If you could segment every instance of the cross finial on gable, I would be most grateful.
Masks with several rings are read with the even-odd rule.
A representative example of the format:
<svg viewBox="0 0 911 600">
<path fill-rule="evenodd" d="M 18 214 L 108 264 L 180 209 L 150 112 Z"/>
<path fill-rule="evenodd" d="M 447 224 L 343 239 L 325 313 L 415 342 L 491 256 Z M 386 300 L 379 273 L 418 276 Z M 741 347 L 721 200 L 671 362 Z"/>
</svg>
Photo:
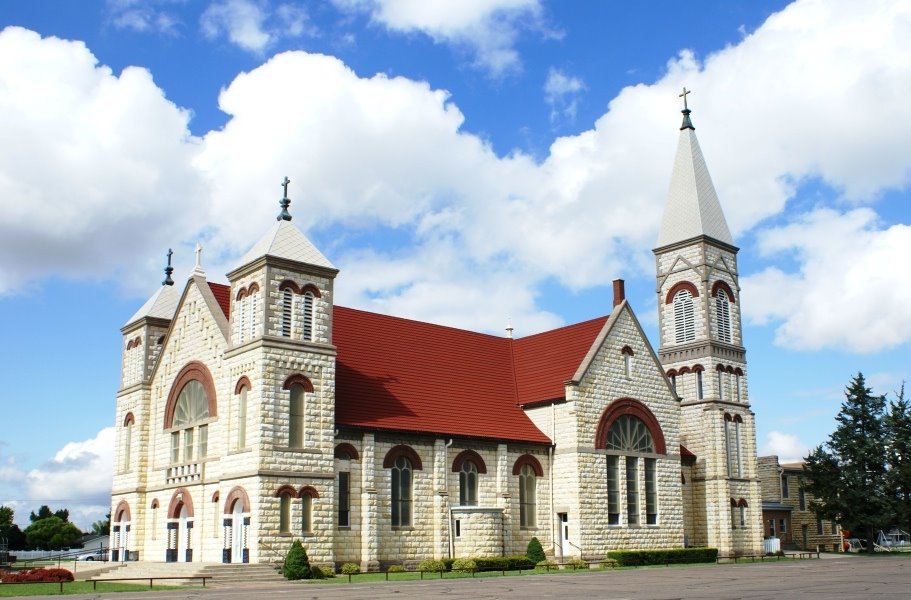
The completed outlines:
<svg viewBox="0 0 911 600">
<path fill-rule="evenodd" d="M 291 180 L 285 175 L 282 184 L 284 192 L 284 198 L 279 202 L 282 209 L 277 218 L 278 221 L 284 220 L 288 221 L 293 220 L 288 210 L 290 204 L 290 200 L 288 197 L 288 186 Z"/>
<path fill-rule="evenodd" d="M 202 245 L 198 241 L 195 249 L 196 257 L 196 264 L 193 273 L 195 275 L 205 276 L 205 273 L 201 265 L 201 257 L 203 249 Z"/>
<path fill-rule="evenodd" d="M 162 283 L 162 285 L 166 285 L 173 286 L 174 282 L 171 276 L 174 270 L 172 266 L 172 258 L 173 252 L 170 247 L 167 253 L 167 265 L 164 271 L 166 275 L 165 279 Z"/>
<path fill-rule="evenodd" d="M 677 96 L 682 97 L 684 102 L 684 108 L 682 112 L 684 116 L 682 126 L 681 124 L 680 130 L 688 129 L 695 130 L 695 128 L 692 123 L 690 117 L 691 110 L 688 108 L 687 97 L 688 93 L 689 94 L 693 92 L 691 90 L 687 90 L 684 85 L 682 93 Z"/>
</svg>

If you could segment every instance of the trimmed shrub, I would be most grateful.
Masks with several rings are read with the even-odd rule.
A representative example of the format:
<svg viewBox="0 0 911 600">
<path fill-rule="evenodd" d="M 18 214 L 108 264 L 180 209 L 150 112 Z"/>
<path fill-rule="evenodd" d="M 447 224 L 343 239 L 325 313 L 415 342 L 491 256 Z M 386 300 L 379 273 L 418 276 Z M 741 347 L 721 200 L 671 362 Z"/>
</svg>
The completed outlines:
<svg viewBox="0 0 911 600">
<path fill-rule="evenodd" d="M 633 566 L 656 565 L 683 563 L 708 563 L 716 561 L 718 552 L 716 548 L 673 548 L 675 549 L 651 550 L 631 550 L 611 551 L 607 553 L 607 557 L 615 561 L 620 566 Z"/>
<path fill-rule="evenodd" d="M 325 578 L 335 578 L 336 574 L 334 567 L 330 566 L 321 566 L 319 568 Z"/>
<path fill-rule="evenodd" d="M 558 568 L 557 563 L 551 560 L 543 560 L 536 563 L 535 568 L 542 570 L 548 570 Z"/>
<path fill-rule="evenodd" d="M 511 570 L 530 569 L 534 568 L 534 564 L 525 556 L 518 556 L 497 557 L 477 558 L 473 558 L 479 571 L 498 570 Z"/>
<path fill-rule="evenodd" d="M 394 564 L 396 565 L 390 565 L 388 569 L 387 568 L 387 572 L 392 573 L 399 573 L 406 572 L 406 568 L 402 565 Z"/>
<path fill-rule="evenodd" d="M 60 568 L 37 568 L 35 569 L 16 572 L 2 573 L 2 583 L 36 583 L 43 582 L 47 583 L 70 582 L 74 581 L 74 576 L 69 570 Z"/>
<path fill-rule="evenodd" d="M 542 545 L 537 537 L 533 537 L 528 544 L 526 552 L 526 557 L 530 560 L 533 565 L 547 559 Z"/>
<path fill-rule="evenodd" d="M 349 562 L 342 565 L 340 573 L 347 575 L 352 575 L 361 573 L 359 564 Z"/>
<path fill-rule="evenodd" d="M 291 580 L 310 579 L 312 575 L 308 557 L 304 548 L 299 540 L 295 540 L 289 550 L 284 563 L 283 574 L 286 579 Z"/>
<path fill-rule="evenodd" d="M 588 563 L 582 559 L 577 557 L 574 557 L 564 563 L 565 566 L 574 570 L 583 569 L 588 569 L 590 568 Z"/>
<path fill-rule="evenodd" d="M 446 570 L 446 566 L 442 560 L 427 559 L 420 562 L 418 566 L 418 571 L 431 572 L 440 572 Z"/>
<path fill-rule="evenodd" d="M 478 570 L 478 566 L 475 560 L 468 558 L 459 558 L 454 561 L 452 567 L 451 571 L 465 572 L 472 573 Z"/>
<path fill-rule="evenodd" d="M 616 568 L 618 565 L 617 561 L 612 559 L 608 558 L 601 560 L 599 564 L 601 568 Z"/>
</svg>

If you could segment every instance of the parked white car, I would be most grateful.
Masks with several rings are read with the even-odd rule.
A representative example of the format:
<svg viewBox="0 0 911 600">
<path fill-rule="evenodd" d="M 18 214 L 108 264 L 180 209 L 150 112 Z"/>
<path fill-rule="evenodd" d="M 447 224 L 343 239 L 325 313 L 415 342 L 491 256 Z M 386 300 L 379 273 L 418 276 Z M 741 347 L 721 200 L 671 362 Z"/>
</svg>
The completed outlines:
<svg viewBox="0 0 911 600">
<path fill-rule="evenodd" d="M 77 560 L 84 561 L 109 561 L 109 550 L 98 550 L 94 550 L 87 553 L 79 556 Z"/>
</svg>

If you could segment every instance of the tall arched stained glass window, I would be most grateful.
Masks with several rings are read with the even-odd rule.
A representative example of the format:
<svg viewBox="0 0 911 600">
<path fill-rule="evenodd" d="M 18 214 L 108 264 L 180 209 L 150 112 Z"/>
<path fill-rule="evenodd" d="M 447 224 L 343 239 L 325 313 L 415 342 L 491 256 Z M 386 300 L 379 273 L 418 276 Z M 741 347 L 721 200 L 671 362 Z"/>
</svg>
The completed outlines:
<svg viewBox="0 0 911 600">
<path fill-rule="evenodd" d="M 655 453 L 655 448 L 651 433 L 645 423 L 640 419 L 631 415 L 620 415 L 611 426 L 607 436 L 606 449 L 611 450 L 648 453 Z"/>
</svg>

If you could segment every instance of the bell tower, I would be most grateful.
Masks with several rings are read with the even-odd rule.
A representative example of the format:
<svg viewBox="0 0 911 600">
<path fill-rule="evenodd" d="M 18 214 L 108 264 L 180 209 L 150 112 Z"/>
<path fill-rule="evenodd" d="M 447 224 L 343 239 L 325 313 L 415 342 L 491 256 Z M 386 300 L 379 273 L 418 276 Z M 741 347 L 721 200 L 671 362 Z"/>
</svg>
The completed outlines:
<svg viewBox="0 0 911 600">
<path fill-rule="evenodd" d="M 696 137 L 687 102 L 688 89 L 679 95 L 684 99 L 683 120 L 662 222 L 656 246 L 657 292 L 660 340 L 659 357 L 681 401 L 681 444 L 697 457 L 683 492 L 692 496 L 694 512 L 686 531 L 689 544 L 717 547 L 721 556 L 755 552 L 762 548 L 761 503 L 756 462 L 755 419 L 749 403 L 746 354 L 742 336 L 737 254 L 739 249 L 735 246 Z"/>
</svg>

